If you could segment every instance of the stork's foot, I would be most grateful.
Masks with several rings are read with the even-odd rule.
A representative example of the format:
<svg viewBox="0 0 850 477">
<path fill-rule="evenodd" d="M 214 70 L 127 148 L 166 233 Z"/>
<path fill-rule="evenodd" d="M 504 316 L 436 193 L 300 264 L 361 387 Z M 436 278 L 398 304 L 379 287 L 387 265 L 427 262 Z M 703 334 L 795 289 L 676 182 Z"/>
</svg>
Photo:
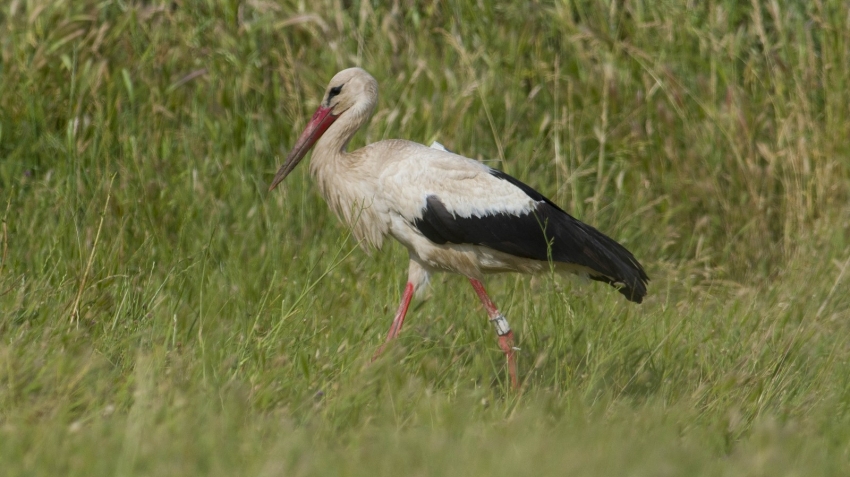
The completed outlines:
<svg viewBox="0 0 850 477">
<path fill-rule="evenodd" d="M 386 343 L 380 345 L 375 351 L 371 359 L 371 362 L 373 362 L 378 359 L 378 358 L 383 352 Z"/>
<path fill-rule="evenodd" d="M 514 344 L 514 335 L 505 317 L 497 308 L 487 294 L 481 282 L 475 279 L 469 278 L 472 285 L 488 313 L 491 323 L 493 323 L 497 333 L 500 347 L 505 354 L 507 361 L 508 370 L 511 381 L 511 388 L 518 391 L 517 367 Z"/>
<path fill-rule="evenodd" d="M 375 351 L 371 359 L 371 362 L 375 362 L 383 353 L 390 340 L 387 340 L 378 347 Z"/>
<path fill-rule="evenodd" d="M 414 293 L 414 285 L 408 281 L 405 288 L 400 305 L 389 330 L 385 341 L 374 353 L 371 360 L 373 362 L 381 355 L 386 345 L 391 341 L 397 337 L 401 329 L 407 312 Z"/>
<path fill-rule="evenodd" d="M 509 333 L 499 336 L 499 345 L 506 357 L 508 369 L 511 381 L 511 389 L 518 390 L 517 367 L 514 344 L 514 338 L 512 330 L 507 332 Z"/>
</svg>

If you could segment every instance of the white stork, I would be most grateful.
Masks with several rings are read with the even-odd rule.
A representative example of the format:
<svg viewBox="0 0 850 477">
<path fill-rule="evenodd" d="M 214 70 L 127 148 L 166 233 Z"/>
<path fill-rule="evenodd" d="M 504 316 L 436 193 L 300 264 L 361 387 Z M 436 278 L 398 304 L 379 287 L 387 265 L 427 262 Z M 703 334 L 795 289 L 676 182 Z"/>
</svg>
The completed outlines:
<svg viewBox="0 0 850 477">
<path fill-rule="evenodd" d="M 409 250 L 409 276 L 401 301 L 384 344 L 374 353 L 377 358 L 385 345 L 399 334 L 412 297 L 424 288 L 433 272 L 442 271 L 458 273 L 468 278 L 496 328 L 501 348 L 506 355 L 512 387 L 518 386 L 512 332 L 506 320 L 487 294 L 481 282 L 485 274 L 497 272 L 531 273 L 548 270 L 551 264 L 558 271 L 575 273 L 613 285 L 630 301 L 640 303 L 645 295 L 648 276 L 634 256 L 617 242 L 590 226 L 574 218 L 534 189 L 501 171 L 493 169 L 477 161 L 442 150 L 403 140 L 386 140 L 374 143 L 352 152 L 346 151 L 349 140 L 369 120 L 378 98 L 378 82 L 361 68 L 350 68 L 337 73 L 330 81 L 321 103 L 271 183 L 270 191 L 283 181 L 315 144 L 310 170 L 322 195 L 335 214 L 352 229 L 353 235 L 368 249 L 381 247 L 385 237 L 389 234 Z"/>
</svg>

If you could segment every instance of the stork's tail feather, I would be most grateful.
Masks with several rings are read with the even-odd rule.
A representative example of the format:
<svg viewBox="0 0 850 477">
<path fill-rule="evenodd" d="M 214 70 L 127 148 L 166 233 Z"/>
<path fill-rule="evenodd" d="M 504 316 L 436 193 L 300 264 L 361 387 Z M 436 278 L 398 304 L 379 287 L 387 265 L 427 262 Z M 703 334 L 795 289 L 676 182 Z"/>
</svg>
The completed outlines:
<svg viewBox="0 0 850 477">
<path fill-rule="evenodd" d="M 607 283 L 617 288 L 630 301 L 641 303 L 647 292 L 648 277 L 644 269 L 631 252 L 617 242 L 591 226 L 580 221 L 560 210 L 559 213 L 546 214 L 548 219 L 547 234 L 553 233 L 552 260 L 582 265 L 594 271 L 588 274 L 591 279 Z"/>
<path fill-rule="evenodd" d="M 646 283 L 649 279 L 645 275 L 640 267 L 639 272 L 643 273 L 643 278 L 637 278 L 629 281 L 625 280 L 614 280 L 604 275 L 588 275 L 591 279 L 607 283 L 613 286 L 630 301 L 637 303 L 641 303 L 647 291 L 646 288 Z"/>
<path fill-rule="evenodd" d="M 523 191 L 538 204 L 534 212 L 534 220 L 545 230 L 543 238 L 550 244 L 545 254 L 537 247 L 523 248 L 509 240 L 486 245 L 501 251 L 540 260 L 549 260 L 582 266 L 592 270 L 589 274 L 591 279 L 608 283 L 616 287 L 630 301 L 640 303 L 646 294 L 646 288 L 649 278 L 638 261 L 625 247 L 596 229 L 571 216 L 553 202 L 529 186 L 504 172 L 493 169 L 489 172 L 496 177 L 509 182 Z"/>
</svg>

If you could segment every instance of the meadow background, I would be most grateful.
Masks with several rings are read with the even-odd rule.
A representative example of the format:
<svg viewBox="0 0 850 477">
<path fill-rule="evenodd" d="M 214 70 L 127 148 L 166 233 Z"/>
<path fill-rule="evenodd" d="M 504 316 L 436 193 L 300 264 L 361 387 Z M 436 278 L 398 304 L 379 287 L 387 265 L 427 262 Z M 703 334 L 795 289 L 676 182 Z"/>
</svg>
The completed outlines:
<svg viewBox="0 0 850 477">
<path fill-rule="evenodd" d="M 2 475 L 712 475 L 847 475 L 850 467 L 850 12 L 847 1 L 526 1 L 231 1 L 5 0 L 0 7 L 0 461 Z M 637 307 L 606 286 L 560 278 L 506 275 L 489 279 L 487 287 L 517 332 L 522 390 L 509 392 L 502 353 L 470 286 L 459 276 L 435 276 L 431 299 L 413 307 L 400 338 L 377 363 L 368 364 L 390 323 L 406 277 L 406 252 L 395 243 L 369 258 L 328 211 L 302 165 L 271 195 L 266 186 L 337 71 L 355 64 L 369 70 L 381 85 L 381 98 L 372 121 L 351 143 L 354 147 L 385 138 L 404 138 L 428 144 L 433 140 L 513 174 L 632 249 L 652 278 L 647 299 Z"/>
</svg>

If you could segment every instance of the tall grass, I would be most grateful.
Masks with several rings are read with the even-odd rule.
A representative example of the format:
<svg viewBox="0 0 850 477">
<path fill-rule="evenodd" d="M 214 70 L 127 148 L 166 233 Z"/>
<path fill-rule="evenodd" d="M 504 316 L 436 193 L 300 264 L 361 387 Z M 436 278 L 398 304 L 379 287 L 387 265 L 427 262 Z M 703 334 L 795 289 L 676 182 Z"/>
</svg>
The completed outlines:
<svg viewBox="0 0 850 477">
<path fill-rule="evenodd" d="M 845 2 L 499 2 L 41 1 L 13 0 L 0 6 L 0 452 L 4 473 L 24 475 L 228 475 L 549 474 L 622 475 L 842 475 L 848 470 L 850 269 L 850 18 Z M 386 331 L 406 275 L 406 252 L 394 244 L 371 257 L 362 253 L 320 200 L 303 166 L 273 195 L 265 187 L 336 71 L 356 64 L 377 77 L 382 97 L 371 123 L 352 142 L 353 147 L 388 137 L 440 143 L 506 170 L 625 244 L 646 266 L 652 279 L 646 303 L 634 307 L 606 287 L 563 279 L 500 276 L 488 281 L 489 289 L 518 332 L 522 391 L 509 393 L 501 353 L 472 292 L 458 277 L 435 277 L 431 299 L 414 308 L 399 341 L 374 365 L 368 361 Z"/>
</svg>

